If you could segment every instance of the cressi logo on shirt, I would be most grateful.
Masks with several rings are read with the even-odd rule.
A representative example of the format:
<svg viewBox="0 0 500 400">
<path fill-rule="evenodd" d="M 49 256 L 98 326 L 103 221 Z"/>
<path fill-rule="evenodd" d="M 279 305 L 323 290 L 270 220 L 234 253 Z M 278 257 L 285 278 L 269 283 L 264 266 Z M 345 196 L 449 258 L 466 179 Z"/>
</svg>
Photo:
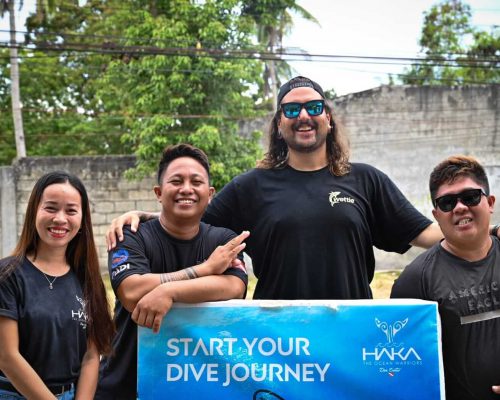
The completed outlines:
<svg viewBox="0 0 500 400">
<path fill-rule="evenodd" d="M 116 268 L 128 260 L 129 256 L 129 254 L 127 250 L 123 249 L 119 249 L 112 253 L 112 259 L 111 268 L 114 269 Z"/>
<path fill-rule="evenodd" d="M 329 195 L 329 201 L 332 207 L 339 203 L 347 203 L 354 204 L 355 200 L 353 198 L 344 196 L 345 197 L 340 197 L 341 193 L 342 192 L 336 191 L 332 191 Z"/>
</svg>

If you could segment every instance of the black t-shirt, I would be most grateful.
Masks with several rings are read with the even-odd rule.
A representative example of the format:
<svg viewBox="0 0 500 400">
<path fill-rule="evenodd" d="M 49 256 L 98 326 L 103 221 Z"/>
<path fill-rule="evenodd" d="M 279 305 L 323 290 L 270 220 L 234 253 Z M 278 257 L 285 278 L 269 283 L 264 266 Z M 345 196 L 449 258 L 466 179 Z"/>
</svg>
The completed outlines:
<svg viewBox="0 0 500 400">
<path fill-rule="evenodd" d="M 375 265 L 373 245 L 383 250 L 402 253 L 409 248 L 409 242 L 431 223 L 411 205 L 390 179 L 380 171 L 368 165 L 353 163 L 351 173 L 341 177 L 333 176 L 327 168 L 310 172 L 297 171 L 288 166 L 282 169 L 254 169 L 233 179 L 210 203 L 202 220 L 216 226 L 223 226 L 236 231 L 249 230 L 251 234 L 247 241 L 246 251 L 252 259 L 254 271 L 259 280 L 253 297 L 257 299 L 364 299 L 372 297 L 369 285 L 373 277 Z"/>
<path fill-rule="evenodd" d="M 480 400 L 500 398 L 491 391 L 491 385 L 500 385 L 500 241 L 494 237 L 493 245 L 485 259 L 474 262 L 469 262 L 453 255 L 437 244 L 416 258 L 403 272 L 393 285 L 391 298 L 412 298 L 436 301 L 439 306 L 439 312 L 441 317 L 443 357 L 446 388 L 446 399 L 451 400 Z"/>
<path fill-rule="evenodd" d="M 87 319 L 81 286 L 75 274 L 72 269 L 64 275 L 57 278 L 53 283 L 53 290 L 49 289 L 49 284 L 43 273 L 25 258 L 9 277 L 0 283 L 0 315 L 18 321 L 19 343 L 19 351 L 48 387 L 73 383 L 78 379 L 82 360 L 87 348 Z M 0 268 L 4 268 L 14 258 L 10 257 L 0 261 Z M 48 276 L 49 281 L 53 281 L 54 277 Z"/>
<path fill-rule="evenodd" d="M 126 277 L 136 274 L 174 272 L 204 262 L 218 246 L 226 243 L 237 235 L 228 229 L 214 227 L 201 222 L 199 232 L 192 240 L 179 240 L 169 235 L 160 225 L 158 218 L 141 224 L 140 228 L 137 233 L 132 233 L 127 226 L 124 230 L 124 239 L 109 255 L 108 264 L 111 281 L 115 294 L 119 285 Z M 117 334 L 113 341 L 114 356 L 102 359 L 100 369 L 100 378 L 95 399 L 110 400 L 114 399 L 119 400 L 136 399 L 137 373 L 137 326 L 131 318 L 131 314 L 125 309 L 117 298 L 115 309 L 115 319 Z M 236 268 L 229 268 L 224 274 L 237 276 L 247 285 L 247 276 L 245 272 Z"/>
</svg>

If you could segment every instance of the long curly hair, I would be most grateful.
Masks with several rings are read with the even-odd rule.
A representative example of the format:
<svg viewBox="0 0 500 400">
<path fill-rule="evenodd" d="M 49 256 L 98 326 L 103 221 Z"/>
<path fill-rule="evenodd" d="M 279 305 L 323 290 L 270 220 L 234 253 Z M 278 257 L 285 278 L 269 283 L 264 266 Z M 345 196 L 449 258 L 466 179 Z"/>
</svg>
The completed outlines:
<svg viewBox="0 0 500 400">
<path fill-rule="evenodd" d="M 326 142 L 328 164 L 330 173 L 336 176 L 342 176 L 348 174 L 351 168 L 349 160 L 350 152 L 348 139 L 344 128 L 338 120 L 333 114 L 331 106 L 325 102 L 325 113 L 330 116 L 331 128 L 327 135 Z M 279 134 L 278 123 L 281 117 L 281 108 L 275 114 L 271 122 L 269 130 L 269 145 L 268 150 L 263 159 L 257 163 L 257 168 L 268 169 L 279 168 L 283 168 L 287 165 L 288 159 L 288 148 L 286 143 Z"/>
</svg>

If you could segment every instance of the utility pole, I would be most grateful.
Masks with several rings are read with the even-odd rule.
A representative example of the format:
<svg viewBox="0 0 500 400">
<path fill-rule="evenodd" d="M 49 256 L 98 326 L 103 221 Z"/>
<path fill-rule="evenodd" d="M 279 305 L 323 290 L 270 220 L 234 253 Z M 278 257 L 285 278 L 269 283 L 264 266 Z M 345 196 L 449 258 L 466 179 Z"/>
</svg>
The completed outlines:
<svg viewBox="0 0 500 400">
<path fill-rule="evenodd" d="M 16 30 L 14 4 L 14 0 L 8 0 L 8 4 L 10 28 L 10 59 L 11 69 L 10 73 L 11 81 L 11 91 L 12 111 L 13 117 L 15 138 L 16 146 L 17 158 L 21 158 L 26 157 L 26 150 L 24 133 L 22 115 L 20 93 L 19 68 L 18 63 L 18 52 L 16 38 Z"/>
</svg>

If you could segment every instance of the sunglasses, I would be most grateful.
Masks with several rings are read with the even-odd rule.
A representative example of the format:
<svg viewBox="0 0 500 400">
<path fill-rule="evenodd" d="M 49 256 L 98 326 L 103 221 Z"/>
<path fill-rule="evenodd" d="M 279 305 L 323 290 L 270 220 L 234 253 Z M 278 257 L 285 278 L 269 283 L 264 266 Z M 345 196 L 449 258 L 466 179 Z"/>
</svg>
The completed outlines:
<svg viewBox="0 0 500 400">
<path fill-rule="evenodd" d="M 468 207 L 476 206 L 480 203 L 482 195 L 487 196 L 487 194 L 480 188 L 476 189 L 471 189 L 465 190 L 457 194 L 451 194 L 445 195 L 435 199 L 433 203 L 434 207 L 438 207 L 441 211 L 446 212 L 450 212 L 456 207 L 458 200 L 464 205 Z"/>
<path fill-rule="evenodd" d="M 297 118 L 304 107 L 309 116 L 317 116 L 323 113 L 324 107 L 324 100 L 312 100 L 314 101 L 309 101 L 305 103 L 301 103 L 295 102 L 285 103 L 281 105 L 281 108 L 285 117 L 288 118 Z"/>
</svg>

